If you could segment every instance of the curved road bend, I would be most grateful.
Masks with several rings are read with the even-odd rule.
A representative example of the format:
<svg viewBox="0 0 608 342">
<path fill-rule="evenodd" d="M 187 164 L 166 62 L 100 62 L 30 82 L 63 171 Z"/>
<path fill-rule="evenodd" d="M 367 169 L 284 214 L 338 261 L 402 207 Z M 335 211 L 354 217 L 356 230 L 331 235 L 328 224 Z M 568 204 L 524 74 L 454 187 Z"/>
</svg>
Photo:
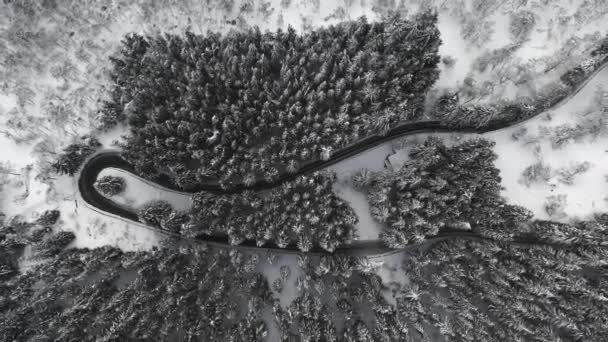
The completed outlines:
<svg viewBox="0 0 608 342">
<path fill-rule="evenodd" d="M 109 152 L 103 152 L 93 156 L 86 163 L 78 180 L 78 184 L 80 195 L 87 205 L 91 206 L 99 212 L 107 212 L 118 216 L 123 219 L 136 222 L 139 226 L 169 236 L 196 242 L 204 242 L 217 247 L 234 247 L 248 249 L 264 249 L 295 253 L 302 253 L 295 244 L 291 244 L 283 249 L 274 243 L 268 242 L 259 248 L 255 240 L 247 240 L 236 246 L 230 244 L 228 236 L 214 235 L 202 235 L 196 239 L 186 237 L 182 235 L 144 224 L 139 221 L 136 212 L 127 209 L 99 193 L 93 185 L 99 173 L 110 164 L 114 167 L 129 172 L 133 172 L 132 168 L 120 155 L 116 150 Z M 381 240 L 370 240 L 366 241 L 356 241 L 351 244 L 338 247 L 334 253 L 365 254 L 381 254 L 396 250 L 385 246 Z M 446 231 L 435 236 L 429 237 L 429 240 L 441 239 L 458 236 L 475 238 L 479 236 L 469 231 Z M 321 255 L 332 254 L 316 245 L 309 253 Z"/>
<path fill-rule="evenodd" d="M 183 192 L 192 193 L 200 191 L 205 191 L 215 193 L 237 193 L 246 190 L 252 190 L 257 191 L 272 188 L 294 179 L 298 176 L 320 170 L 381 144 L 399 137 L 423 133 L 472 133 L 481 134 L 513 126 L 526 121 L 551 108 L 550 108 L 523 119 L 508 123 L 497 123 L 480 129 L 470 128 L 456 128 L 448 126 L 438 121 L 427 121 L 402 124 L 392 129 L 383 135 L 374 135 L 361 140 L 341 150 L 335 152 L 329 160 L 319 160 L 305 164 L 294 174 L 283 174 L 273 181 L 262 180 L 252 186 L 247 187 L 242 184 L 233 185 L 231 189 L 222 189 L 218 183 L 204 183 L 194 188 Z M 87 204 L 100 210 L 114 214 L 131 221 L 139 222 L 136 213 L 124 208 L 97 192 L 93 185 L 101 171 L 108 167 L 117 168 L 135 174 L 133 168 L 128 162 L 121 158 L 119 151 L 108 151 L 95 154 L 84 163 L 78 181 L 78 187 L 82 198 Z M 262 247 L 257 247 L 256 241 L 248 240 L 237 246 L 230 245 L 227 236 L 213 236 L 203 235 L 196 241 L 205 241 L 220 246 L 252 248 L 260 248 L 299 251 L 295 245 L 291 245 L 286 248 L 280 248 L 276 244 L 268 242 Z M 379 240 L 357 242 L 338 248 L 335 252 L 374 251 L 385 253 L 394 249 L 388 248 Z M 606 67 L 605 63 L 598 68 L 570 94 L 552 107 L 556 108 L 580 91 L 593 77 Z M 430 237 L 429 240 L 459 236 L 477 238 L 482 238 L 474 233 L 463 231 L 451 231 L 442 233 L 435 237 Z M 163 234 L 184 237 L 178 234 L 173 234 L 157 228 L 149 227 Z M 311 253 L 330 253 L 316 246 Z M 167 183 L 165 186 L 174 191 L 182 191 L 178 188 Z"/>
</svg>

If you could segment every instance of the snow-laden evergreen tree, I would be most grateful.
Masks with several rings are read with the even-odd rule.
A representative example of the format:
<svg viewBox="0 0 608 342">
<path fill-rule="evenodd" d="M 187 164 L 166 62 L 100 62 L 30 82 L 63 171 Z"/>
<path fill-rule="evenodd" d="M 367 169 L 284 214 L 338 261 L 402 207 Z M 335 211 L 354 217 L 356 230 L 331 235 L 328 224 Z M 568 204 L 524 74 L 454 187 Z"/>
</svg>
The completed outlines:
<svg viewBox="0 0 608 342">
<path fill-rule="evenodd" d="M 126 183 L 124 179 L 125 178 L 108 175 L 100 178 L 94 184 L 95 188 L 103 194 L 109 196 L 114 196 L 124 191 L 126 187 Z"/>
</svg>

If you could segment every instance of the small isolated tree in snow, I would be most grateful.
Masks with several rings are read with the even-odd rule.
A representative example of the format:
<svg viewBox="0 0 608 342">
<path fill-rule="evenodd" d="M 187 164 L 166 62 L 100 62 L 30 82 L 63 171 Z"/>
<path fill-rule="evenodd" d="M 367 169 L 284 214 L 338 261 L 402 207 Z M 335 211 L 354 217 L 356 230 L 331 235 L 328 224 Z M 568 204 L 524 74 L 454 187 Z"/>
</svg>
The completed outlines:
<svg viewBox="0 0 608 342">
<path fill-rule="evenodd" d="M 535 15 L 532 12 L 524 10 L 511 14 L 509 26 L 509 31 L 511 35 L 516 42 L 522 42 L 526 40 L 530 35 L 536 23 Z"/>
<path fill-rule="evenodd" d="M 521 177 L 520 182 L 528 187 L 532 184 L 537 183 L 546 183 L 551 177 L 551 168 L 547 165 L 542 162 L 538 162 L 526 168 L 523 172 Z"/>
<path fill-rule="evenodd" d="M 564 167 L 557 170 L 557 173 L 559 177 L 559 181 L 564 184 L 568 185 L 572 185 L 574 182 L 574 178 L 578 175 L 582 174 L 589 170 L 592 165 L 587 161 L 583 162 L 575 163 L 568 167 Z"/>
<path fill-rule="evenodd" d="M 356 189 L 361 190 L 366 189 L 369 185 L 372 176 L 369 170 L 367 169 L 361 169 L 357 171 L 354 174 L 351 179 L 353 187 Z"/>
<path fill-rule="evenodd" d="M 124 179 L 125 178 L 108 175 L 97 180 L 94 185 L 97 190 L 103 194 L 109 196 L 114 196 L 124 191 L 126 186 L 126 183 Z"/>
<path fill-rule="evenodd" d="M 558 219 L 562 218 L 566 216 L 565 209 L 566 204 L 567 206 L 567 195 L 563 194 L 554 195 L 547 197 L 547 201 L 544 206 L 546 212 L 550 217 L 554 219 Z"/>
<path fill-rule="evenodd" d="M 464 40 L 471 44 L 475 46 L 480 47 L 490 39 L 495 31 L 493 22 L 486 20 L 482 18 L 473 18 L 465 22 L 461 30 L 461 35 Z"/>
<path fill-rule="evenodd" d="M 442 57 L 441 61 L 447 68 L 451 68 L 454 67 L 454 66 L 457 61 L 458 60 L 454 57 L 449 55 L 447 56 Z"/>
<path fill-rule="evenodd" d="M 272 288 L 275 292 L 280 293 L 281 293 L 284 286 L 283 281 L 281 278 L 277 278 L 272 284 Z"/>
</svg>

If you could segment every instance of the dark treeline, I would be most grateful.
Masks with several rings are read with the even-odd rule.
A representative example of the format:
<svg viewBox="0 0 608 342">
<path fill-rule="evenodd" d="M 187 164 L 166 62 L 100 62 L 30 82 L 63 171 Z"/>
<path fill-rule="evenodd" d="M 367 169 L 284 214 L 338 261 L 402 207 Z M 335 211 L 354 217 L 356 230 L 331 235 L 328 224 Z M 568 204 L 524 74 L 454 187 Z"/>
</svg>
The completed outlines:
<svg viewBox="0 0 608 342">
<path fill-rule="evenodd" d="M 170 172 L 181 188 L 211 178 L 225 182 L 247 180 L 252 182 L 261 177 L 272 178 L 287 169 L 297 170 L 300 164 L 308 160 L 329 158 L 331 152 L 371 133 L 384 130 L 402 120 L 415 119 L 422 114 L 425 93 L 438 77 L 438 47 L 440 43 L 436 13 L 426 12 L 408 20 L 395 16 L 378 23 L 368 23 L 364 18 L 299 35 L 293 30 L 262 33 L 257 29 L 231 33 L 225 36 L 211 33 L 201 36 L 188 33 L 185 37 L 170 35 L 147 37 L 132 35 L 125 38 L 121 56 L 113 60 L 115 85 L 110 101 L 104 104 L 102 119 L 109 124 L 126 119 L 132 129 L 125 147 L 125 156 L 142 175 L 155 176 L 159 172 Z"/>
<path fill-rule="evenodd" d="M 574 222 L 575 223 L 564 223 L 542 220 L 536 220 L 527 225 L 521 226 L 518 234 L 524 236 L 528 236 L 536 240 L 551 244 L 562 244 L 586 246 L 608 246 L 608 214 L 597 214 L 590 220 Z"/>
<path fill-rule="evenodd" d="M 201 193 L 195 195 L 191 216 L 192 222 L 186 234 L 193 237 L 200 233 L 211 234 L 228 234 L 232 243 L 237 244 L 243 240 L 257 240 L 259 245 L 263 245 L 266 241 L 272 241 L 282 248 L 295 243 L 301 251 L 308 251 L 315 245 L 331 252 L 341 245 L 350 243 L 355 235 L 355 225 L 358 219 L 352 208 L 334 193 L 332 187 L 336 175 L 325 173 L 315 173 L 307 176 L 300 176 L 294 181 L 286 183 L 281 187 L 264 194 L 249 192 L 233 195 L 212 195 Z"/>
</svg>

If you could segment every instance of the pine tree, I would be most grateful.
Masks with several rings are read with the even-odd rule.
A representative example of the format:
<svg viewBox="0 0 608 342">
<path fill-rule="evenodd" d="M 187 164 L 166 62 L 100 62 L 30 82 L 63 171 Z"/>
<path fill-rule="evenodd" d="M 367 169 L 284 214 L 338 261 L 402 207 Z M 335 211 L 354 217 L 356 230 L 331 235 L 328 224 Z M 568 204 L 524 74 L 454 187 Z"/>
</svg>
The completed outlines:
<svg viewBox="0 0 608 342">
<path fill-rule="evenodd" d="M 110 197 L 119 194 L 124 191 L 126 187 L 126 183 L 124 179 L 125 178 L 108 175 L 100 178 L 94 183 L 95 188 L 103 194 Z"/>
</svg>

